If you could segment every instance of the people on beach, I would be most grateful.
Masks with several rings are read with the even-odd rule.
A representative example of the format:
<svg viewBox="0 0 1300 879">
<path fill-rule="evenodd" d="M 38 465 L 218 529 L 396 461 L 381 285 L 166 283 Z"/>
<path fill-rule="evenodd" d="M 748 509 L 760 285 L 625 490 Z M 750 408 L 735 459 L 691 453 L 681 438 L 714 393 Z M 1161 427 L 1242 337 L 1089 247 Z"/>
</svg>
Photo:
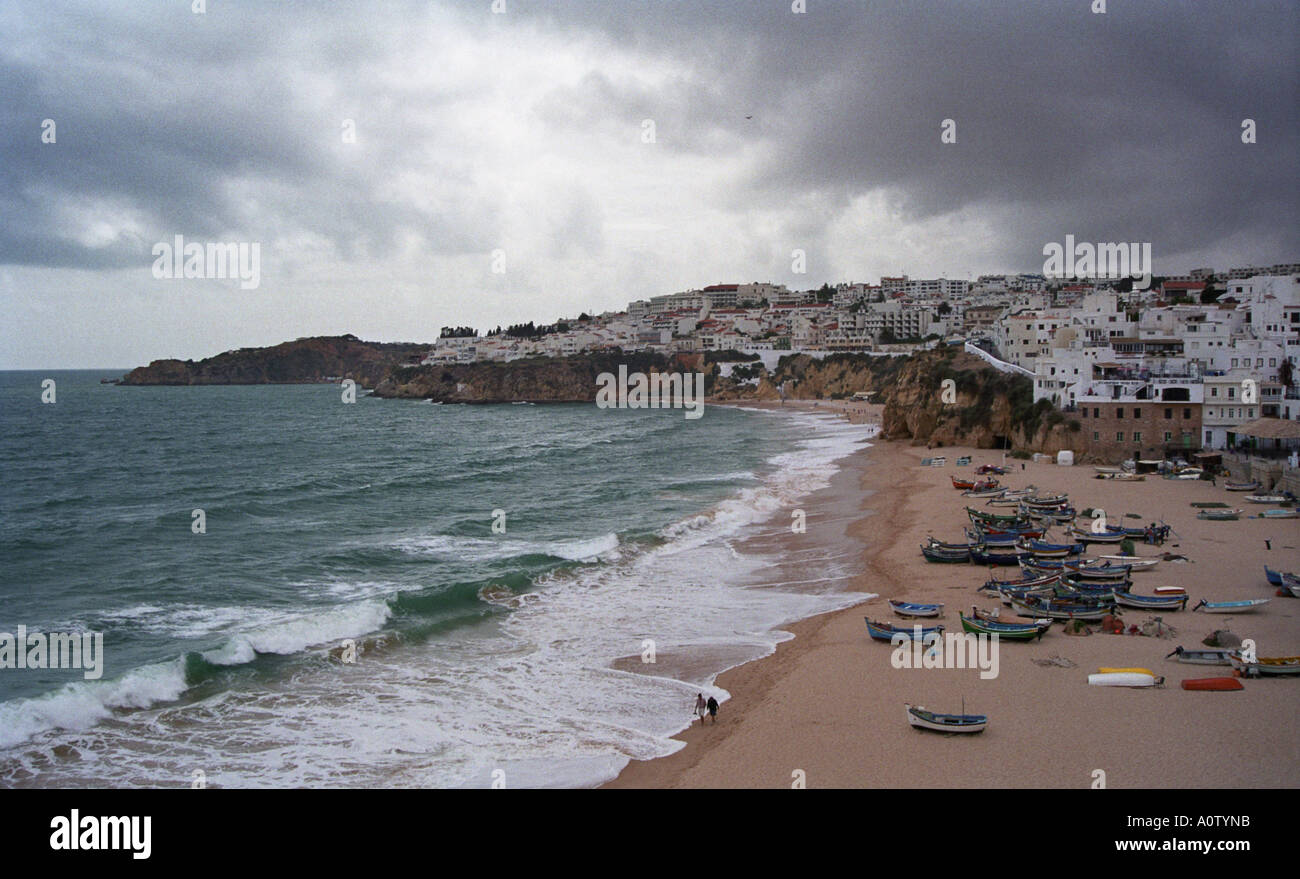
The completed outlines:
<svg viewBox="0 0 1300 879">
<path fill-rule="evenodd" d="M 713 723 L 716 724 L 716 718 L 719 705 L 714 697 L 711 695 L 707 701 L 707 709 Z"/>
<path fill-rule="evenodd" d="M 701 725 L 703 725 L 705 715 L 707 708 L 707 704 L 701 693 L 697 693 L 697 698 L 695 708 L 695 714 L 698 715 Z"/>
</svg>

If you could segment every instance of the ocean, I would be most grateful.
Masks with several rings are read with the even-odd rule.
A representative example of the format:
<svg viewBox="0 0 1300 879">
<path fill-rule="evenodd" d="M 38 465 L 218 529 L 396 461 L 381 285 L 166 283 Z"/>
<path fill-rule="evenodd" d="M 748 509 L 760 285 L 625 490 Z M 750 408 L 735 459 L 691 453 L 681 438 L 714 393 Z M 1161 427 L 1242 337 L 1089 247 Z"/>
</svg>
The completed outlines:
<svg viewBox="0 0 1300 879">
<path fill-rule="evenodd" d="M 582 787 L 612 778 L 629 759 L 671 754 L 699 690 L 727 697 L 712 681 L 725 668 L 771 652 L 785 636 L 777 626 L 861 600 L 843 591 L 856 557 L 840 541 L 810 543 L 794 584 L 773 555 L 799 504 L 829 484 L 841 461 L 869 438 L 869 429 L 829 415 L 706 406 L 704 418 L 686 419 L 682 410 L 602 410 L 593 405 L 445 405 L 361 396 L 347 405 L 336 386 L 124 387 L 99 383 L 124 371 L 0 372 L 0 633 L 103 633 L 103 678 L 88 681 L 77 669 L 0 668 L 0 786 L 459 787 Z M 55 403 L 42 403 L 42 380 L 55 380 Z"/>
</svg>

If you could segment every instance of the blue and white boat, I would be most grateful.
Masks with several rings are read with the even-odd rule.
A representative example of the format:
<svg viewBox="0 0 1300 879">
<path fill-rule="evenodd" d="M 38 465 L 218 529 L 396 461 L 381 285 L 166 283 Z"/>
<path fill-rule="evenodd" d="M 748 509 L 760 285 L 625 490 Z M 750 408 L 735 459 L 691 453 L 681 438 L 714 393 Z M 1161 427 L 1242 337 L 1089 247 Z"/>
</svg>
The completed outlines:
<svg viewBox="0 0 1300 879">
<path fill-rule="evenodd" d="M 1124 591 L 1116 590 L 1114 594 L 1114 600 L 1118 605 L 1131 608 L 1151 610 L 1183 610 L 1189 598 L 1186 594 L 1169 596 L 1153 596 L 1139 595 Z"/>
<path fill-rule="evenodd" d="M 1209 602 L 1204 599 L 1193 608 L 1194 611 L 1203 609 L 1206 613 L 1241 613 L 1252 612 L 1268 603 L 1271 599 L 1255 599 L 1221 602 Z"/>
<path fill-rule="evenodd" d="M 882 623 L 874 621 L 868 617 L 864 617 L 870 637 L 874 639 L 889 642 L 898 634 L 912 640 L 921 640 L 931 634 L 942 634 L 944 626 L 923 627 L 919 625 L 907 626 L 895 626 L 889 623 Z"/>
<path fill-rule="evenodd" d="M 889 600 L 888 603 L 896 614 L 906 617 L 937 617 L 942 613 L 944 605 L 940 603 L 934 604 Z"/>
<path fill-rule="evenodd" d="M 928 711 L 922 706 L 913 706 L 909 703 L 905 703 L 908 720 L 911 726 L 915 728 L 948 733 L 980 733 L 987 727 L 988 719 L 985 715 L 944 714 Z"/>
</svg>

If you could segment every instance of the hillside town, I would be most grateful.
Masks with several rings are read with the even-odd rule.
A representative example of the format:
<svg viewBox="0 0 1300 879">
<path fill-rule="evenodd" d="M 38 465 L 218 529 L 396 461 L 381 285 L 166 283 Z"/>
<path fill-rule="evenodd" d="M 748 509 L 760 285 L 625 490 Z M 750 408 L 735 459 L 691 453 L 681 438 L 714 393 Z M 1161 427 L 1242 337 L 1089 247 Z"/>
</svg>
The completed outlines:
<svg viewBox="0 0 1300 879">
<path fill-rule="evenodd" d="M 1085 444 L 1095 453 L 1146 455 L 1262 446 L 1250 425 L 1262 418 L 1289 422 L 1269 445 L 1284 450 L 1300 437 L 1300 388 L 1293 379 L 1300 354 L 1300 263 L 1215 271 L 1211 267 L 1159 278 L 1140 291 L 1131 281 L 1062 279 L 1038 274 L 983 275 L 973 281 L 882 276 L 877 284 L 845 283 L 797 292 L 773 283 L 719 284 L 630 302 L 623 311 L 565 318 L 547 326 L 521 325 L 480 334 L 471 327 L 446 327 L 424 364 L 466 363 L 573 354 L 612 349 L 665 353 L 736 352 L 773 369 L 780 356 L 799 352 L 819 359 L 837 352 L 899 354 L 944 344 L 963 345 L 999 369 L 1032 378 L 1035 402 L 1046 399 L 1077 422 Z"/>
</svg>

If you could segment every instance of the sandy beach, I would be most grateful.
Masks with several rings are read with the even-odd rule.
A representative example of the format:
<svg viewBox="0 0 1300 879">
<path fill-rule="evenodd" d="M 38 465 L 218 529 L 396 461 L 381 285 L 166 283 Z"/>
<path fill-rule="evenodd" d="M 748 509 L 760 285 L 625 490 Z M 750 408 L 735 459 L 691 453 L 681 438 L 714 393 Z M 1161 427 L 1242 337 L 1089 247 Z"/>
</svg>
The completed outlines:
<svg viewBox="0 0 1300 879">
<path fill-rule="evenodd" d="M 1001 452 L 947 447 L 938 451 L 880 440 L 845 460 L 843 477 L 858 480 L 861 508 L 847 530 L 861 545 L 860 574 L 850 588 L 880 595 L 860 605 L 785 626 L 794 636 L 770 656 L 732 669 L 716 680 L 730 694 L 715 725 L 693 726 L 678 736 L 687 746 L 667 758 L 631 762 L 607 788 L 788 788 L 802 776 L 807 787 L 988 787 L 1089 788 L 1103 775 L 1107 788 L 1286 787 L 1300 786 L 1300 763 L 1294 744 L 1300 728 L 1300 679 L 1245 680 L 1243 692 L 1184 692 L 1183 679 L 1232 675 L 1228 667 L 1195 666 L 1163 659 L 1175 646 L 1196 647 L 1209 632 L 1222 627 L 1256 641 L 1261 657 L 1300 654 L 1300 600 L 1276 596 L 1262 569 L 1300 570 L 1300 520 L 1246 519 L 1259 508 L 1221 486 L 1154 477 L 1133 484 L 1096 479 L 1093 468 L 1006 460 L 1013 470 L 1001 480 L 1010 489 L 1033 484 L 1046 493 L 1068 492 L 1076 508 L 1101 507 L 1113 518 L 1128 512 L 1172 525 L 1174 535 L 1161 549 L 1137 543 L 1139 557 L 1167 551 L 1188 557 L 1134 575 L 1134 592 L 1150 594 L 1157 585 L 1183 585 L 1192 596 L 1184 612 L 1157 612 L 1177 633 L 1170 639 L 1125 635 L 1066 636 L 1058 623 L 1040 642 L 1000 644 L 997 678 L 982 680 L 978 669 L 895 669 L 890 644 L 869 640 L 862 617 L 896 621 L 885 598 L 943 602 L 945 630 L 961 632 L 958 610 L 1001 605 L 976 591 L 990 571 L 982 566 L 928 564 L 918 550 L 927 535 L 957 542 L 966 527 L 965 498 L 951 487 L 950 476 L 970 474 L 981 463 L 1003 463 Z M 979 736 L 947 736 L 916 731 L 905 721 L 904 701 L 955 714 L 963 708 L 989 716 L 989 728 Z M 1101 666 L 1145 667 L 1167 678 L 1164 689 L 1092 688 L 1086 678 Z M 1195 602 L 1268 597 L 1271 603 L 1255 613 L 1231 616 L 1190 611 Z M 1213 501 L 1245 509 L 1241 521 L 1200 521 L 1190 503 Z M 852 409 L 853 420 L 871 422 L 872 406 L 823 402 L 817 409 Z M 1127 609 L 1124 621 L 1137 624 L 1156 614 Z M 920 467 L 921 459 L 945 454 L 947 467 Z M 1034 663 L 1054 657 L 1070 660 L 1072 668 Z M 803 535 L 783 537 L 796 552 Z M 973 457 L 970 467 L 953 466 L 963 454 Z M 1017 568 L 998 568 L 998 577 L 1016 576 Z M 810 533 L 819 520 L 810 507 Z"/>
</svg>

